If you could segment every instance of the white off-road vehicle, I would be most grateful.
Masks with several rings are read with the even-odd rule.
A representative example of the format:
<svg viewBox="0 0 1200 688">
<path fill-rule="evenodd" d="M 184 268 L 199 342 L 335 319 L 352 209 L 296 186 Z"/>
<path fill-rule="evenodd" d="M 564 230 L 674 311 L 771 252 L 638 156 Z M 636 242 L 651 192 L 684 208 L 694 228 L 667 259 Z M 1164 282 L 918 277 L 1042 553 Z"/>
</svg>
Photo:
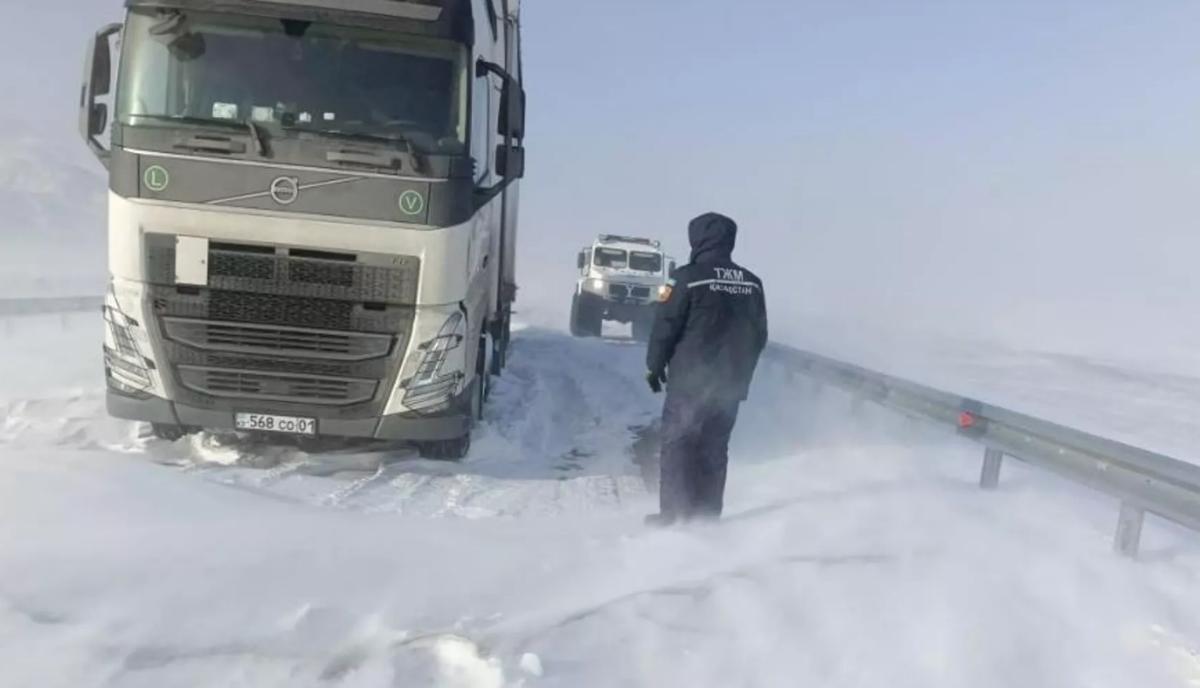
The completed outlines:
<svg viewBox="0 0 1200 688">
<path fill-rule="evenodd" d="M 666 290 L 669 278 L 675 267 L 673 260 L 662 251 L 660 242 L 643 238 L 600 234 L 594 244 L 579 251 L 577 263 L 580 272 L 572 302 L 570 327 L 572 335 L 579 337 L 599 337 L 605 320 L 632 324 L 633 339 L 644 341 L 649 339 L 657 303 Z"/>
</svg>

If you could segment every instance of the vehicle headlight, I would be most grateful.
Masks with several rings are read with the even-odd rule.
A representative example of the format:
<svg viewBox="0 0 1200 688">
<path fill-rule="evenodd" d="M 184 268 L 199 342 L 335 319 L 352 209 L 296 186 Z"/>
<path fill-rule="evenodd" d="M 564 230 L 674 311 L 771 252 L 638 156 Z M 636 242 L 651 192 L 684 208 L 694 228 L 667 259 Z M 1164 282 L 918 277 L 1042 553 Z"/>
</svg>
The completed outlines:
<svg viewBox="0 0 1200 688">
<path fill-rule="evenodd" d="M 463 371 L 453 371 L 443 374 L 447 359 L 451 352 L 461 347 L 465 339 L 466 322 L 462 312 L 456 312 L 449 316 L 434 338 L 419 345 L 422 357 L 415 374 L 404 384 L 406 390 L 403 402 L 404 406 L 414 411 L 427 413 L 447 408 L 451 399 L 457 391 L 464 376 Z"/>
<path fill-rule="evenodd" d="M 114 295 L 110 294 L 104 306 L 103 311 L 108 335 L 103 348 L 106 373 L 110 386 L 123 393 L 131 395 L 139 395 L 148 394 L 152 386 L 151 371 L 153 364 L 141 352 L 136 342 L 135 331 L 139 326 L 137 321 L 120 311 Z"/>
<path fill-rule="evenodd" d="M 603 289 L 605 285 L 605 281 L 600 278 L 594 278 L 590 280 L 589 285 L 592 289 L 598 291 Z"/>
</svg>

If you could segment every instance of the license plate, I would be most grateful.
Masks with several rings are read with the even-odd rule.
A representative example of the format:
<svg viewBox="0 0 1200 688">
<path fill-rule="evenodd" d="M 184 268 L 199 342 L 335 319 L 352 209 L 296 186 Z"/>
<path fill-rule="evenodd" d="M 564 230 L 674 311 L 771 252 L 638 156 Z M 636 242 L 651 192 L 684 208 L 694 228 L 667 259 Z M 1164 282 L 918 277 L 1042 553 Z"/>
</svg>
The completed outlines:
<svg viewBox="0 0 1200 688">
<path fill-rule="evenodd" d="M 235 427 L 240 430 L 281 433 L 310 436 L 316 436 L 317 419 L 298 417 L 249 413 L 238 413 L 235 418 Z"/>
</svg>

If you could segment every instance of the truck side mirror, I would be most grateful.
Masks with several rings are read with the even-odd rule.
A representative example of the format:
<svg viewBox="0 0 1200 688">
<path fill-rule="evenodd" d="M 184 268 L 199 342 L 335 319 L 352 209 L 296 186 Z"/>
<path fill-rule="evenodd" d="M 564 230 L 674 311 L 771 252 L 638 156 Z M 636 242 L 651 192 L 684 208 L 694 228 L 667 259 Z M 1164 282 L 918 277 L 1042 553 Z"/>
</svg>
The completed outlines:
<svg viewBox="0 0 1200 688">
<path fill-rule="evenodd" d="M 523 177 L 525 172 L 525 149 L 521 147 L 507 147 L 501 144 L 496 151 L 496 171 L 498 175 L 510 179 L 518 179 Z"/>
<path fill-rule="evenodd" d="M 497 131 L 501 136 L 523 139 L 525 126 L 525 93 L 520 83 L 502 67 L 495 63 L 480 59 L 476 64 L 476 76 L 483 76 L 489 74 L 499 77 L 503 83 L 497 123 Z"/>
<path fill-rule="evenodd" d="M 103 163 L 107 165 L 109 151 L 97 139 L 108 127 L 108 106 L 97 102 L 98 98 L 109 95 L 112 91 L 112 38 L 121 31 L 121 24 L 110 24 L 96 33 L 86 53 L 79 108 L 80 112 L 79 129 L 86 143 Z"/>
<path fill-rule="evenodd" d="M 502 135 L 509 135 L 517 139 L 523 139 L 525 126 L 525 93 L 520 84 L 511 78 L 506 78 L 502 90 L 498 121 L 498 133 Z"/>
<path fill-rule="evenodd" d="M 581 270 L 585 268 L 586 262 L 586 251 L 581 251 L 577 256 L 577 268 Z"/>
<path fill-rule="evenodd" d="M 668 276 L 673 276 L 676 271 L 677 265 L 675 261 L 670 261 L 668 268 Z"/>
<path fill-rule="evenodd" d="M 106 104 L 102 103 L 94 103 L 92 106 L 92 111 L 89 118 L 89 132 L 92 137 L 97 137 L 103 134 L 107 128 L 108 122 L 108 108 Z"/>
</svg>

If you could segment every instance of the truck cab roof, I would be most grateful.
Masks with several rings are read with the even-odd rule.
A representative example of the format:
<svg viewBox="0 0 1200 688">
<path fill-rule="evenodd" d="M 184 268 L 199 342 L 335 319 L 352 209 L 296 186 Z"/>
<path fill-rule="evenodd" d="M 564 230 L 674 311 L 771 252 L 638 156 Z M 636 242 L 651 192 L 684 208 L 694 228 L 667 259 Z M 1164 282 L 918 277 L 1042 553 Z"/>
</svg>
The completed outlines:
<svg viewBox="0 0 1200 688">
<path fill-rule="evenodd" d="M 178 9 L 282 17 L 319 21 L 333 21 L 360 24 L 377 21 L 396 29 L 406 29 L 406 32 L 469 40 L 471 33 L 472 0 L 125 0 L 129 8 L 147 8 Z M 502 0 L 482 0 L 496 9 L 496 16 L 500 16 Z M 517 5 L 510 0 L 509 15 L 515 21 L 518 15 Z"/>
<path fill-rule="evenodd" d="M 626 236 L 602 234 L 595 241 L 594 246 L 600 246 L 614 248 L 618 248 L 629 251 L 662 252 L 661 242 L 645 238 Z"/>
</svg>

